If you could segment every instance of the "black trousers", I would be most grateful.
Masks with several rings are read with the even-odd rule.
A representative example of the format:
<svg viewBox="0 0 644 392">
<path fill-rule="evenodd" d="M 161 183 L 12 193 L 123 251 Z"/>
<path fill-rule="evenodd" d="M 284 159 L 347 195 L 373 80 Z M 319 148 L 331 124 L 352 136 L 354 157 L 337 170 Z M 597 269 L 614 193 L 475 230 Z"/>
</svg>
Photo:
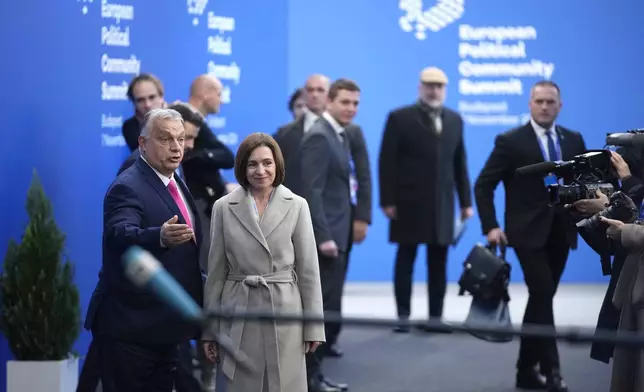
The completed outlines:
<svg viewBox="0 0 644 392">
<path fill-rule="evenodd" d="M 397 308 L 398 317 L 402 319 L 408 319 L 411 313 L 411 304 L 412 282 L 414 264 L 417 254 L 418 244 L 399 244 L 395 261 L 394 276 L 394 290 Z M 443 246 L 426 245 L 427 255 L 427 274 L 429 305 L 429 316 L 438 318 L 442 317 L 447 278 L 446 273 L 446 267 L 448 248 Z"/>
<path fill-rule="evenodd" d="M 186 342 L 179 345 L 179 362 L 176 370 L 174 384 L 177 392 L 201 392 L 201 387 L 199 381 L 194 377 L 193 364 L 193 354 L 190 342 Z M 95 340 L 91 340 L 86 357 L 82 367 L 76 392 L 96 392 L 99 383 L 101 379 L 100 373 L 101 369 L 101 365 L 100 344 Z"/>
<path fill-rule="evenodd" d="M 172 392 L 178 363 L 178 345 L 144 345 L 110 339 L 102 338 L 100 342 L 102 387 L 104 392 Z"/>
<path fill-rule="evenodd" d="M 90 343 L 80 374 L 76 392 L 95 392 L 101 379 L 100 375 L 101 367 L 100 345 L 93 339 Z"/>
<path fill-rule="evenodd" d="M 337 315 L 341 314 L 342 302 L 342 293 L 345 279 L 346 255 L 343 251 L 336 257 L 329 257 L 318 252 L 323 303 L 323 308 L 325 315 L 332 314 Z M 324 355 L 324 344 L 314 352 L 307 354 L 306 359 L 308 377 L 319 377 L 321 374 L 320 370 Z M 341 324 L 328 322 L 324 324 L 326 339 L 326 345 L 333 345 L 337 340 Z"/>
<path fill-rule="evenodd" d="M 350 260 L 350 255 L 353 245 L 353 227 L 352 227 L 349 234 L 349 238 L 345 257 L 346 259 L 344 271 L 344 281 L 342 287 L 344 290 L 344 286 L 346 283 Z M 353 225 L 355 214 L 355 206 L 352 206 L 351 211 L 351 221 Z M 338 329 L 336 339 L 336 343 L 342 328 L 341 324 L 337 327 Z M 343 290 L 342 291 L 340 296 L 343 296 Z"/>
<path fill-rule="evenodd" d="M 538 249 L 530 249 L 514 248 L 522 269 L 529 294 L 528 300 L 522 324 L 536 324 L 554 328 L 554 321 L 553 300 L 566 264 L 569 251 L 569 245 L 566 238 L 565 225 L 556 224 L 556 219 L 544 248 Z M 548 374 L 559 369 L 559 359 L 556 341 L 552 339 L 545 339 L 528 337 L 521 340 L 517 366 L 519 370 L 532 368 L 539 364 L 543 374 Z"/>
<path fill-rule="evenodd" d="M 194 374 L 193 360 L 195 357 L 195 352 L 189 340 L 185 342 L 180 344 L 178 348 L 178 364 L 174 378 L 175 388 L 177 392 L 201 392 L 201 387 L 200 383 Z M 196 347 L 197 351 L 202 347 Z"/>
</svg>

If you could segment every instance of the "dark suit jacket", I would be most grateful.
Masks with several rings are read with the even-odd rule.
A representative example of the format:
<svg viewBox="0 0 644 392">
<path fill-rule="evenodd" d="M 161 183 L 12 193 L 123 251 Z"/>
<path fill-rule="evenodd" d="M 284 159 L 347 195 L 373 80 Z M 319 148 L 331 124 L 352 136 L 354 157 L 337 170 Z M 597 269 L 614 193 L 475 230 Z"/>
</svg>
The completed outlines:
<svg viewBox="0 0 644 392">
<path fill-rule="evenodd" d="M 161 225 L 174 215 L 179 216 L 180 223 L 186 223 L 167 189 L 150 166 L 140 158 L 134 164 L 117 177 L 108 190 L 104 202 L 103 257 L 101 280 L 106 290 L 101 303 L 95 326 L 99 334 L 116 339 L 148 344 L 177 344 L 197 336 L 197 328 L 183 320 L 171 308 L 161 301 L 152 293 L 135 287 L 124 274 L 121 256 L 131 245 L 138 245 L 152 253 L 198 304 L 202 304 L 203 288 L 199 262 L 199 254 L 202 238 L 202 233 L 196 206 L 189 191 L 181 179 L 176 179 L 193 212 L 196 243 L 192 241 L 173 248 L 162 248 L 160 241 Z"/>
<path fill-rule="evenodd" d="M 280 147 L 285 163 L 285 178 L 283 184 L 294 193 L 303 197 L 302 181 L 301 176 L 301 144 L 304 133 L 304 126 L 305 116 L 301 116 L 300 118 L 281 127 L 277 131 L 274 135 L 274 138 Z"/>
<path fill-rule="evenodd" d="M 320 118 L 304 136 L 301 145 L 301 171 L 304 195 L 310 207 L 315 237 L 318 245 L 329 240 L 333 240 L 341 251 L 347 250 L 351 224 L 350 171 L 349 150 L 348 141 L 343 145 L 340 141 L 335 130 L 324 118 Z"/>
<path fill-rule="evenodd" d="M 505 231 L 510 246 L 517 248 L 527 248 L 536 249 L 545 246 L 555 218 L 568 227 L 567 237 L 570 247 L 575 249 L 577 245 L 577 232 L 569 213 L 561 206 L 549 207 L 549 194 L 542 177 L 536 176 L 518 177 L 515 172 L 517 168 L 542 162 L 544 159 L 538 138 L 531 124 L 528 123 L 520 127 L 501 134 L 496 137 L 494 148 L 483 168 L 475 184 L 475 194 L 478 211 L 481 220 L 483 233 L 486 234 L 492 229 L 500 226 L 496 218 L 496 210 L 494 204 L 494 190 L 502 180 L 505 188 Z M 557 131 L 564 161 L 571 160 L 574 156 L 586 152 L 585 141 L 580 133 L 558 126 Z"/>
<path fill-rule="evenodd" d="M 132 151 L 136 150 L 138 147 L 138 138 L 140 134 L 141 125 L 135 115 L 127 119 L 122 125 L 122 134 L 129 149 Z"/>
<path fill-rule="evenodd" d="M 187 154 L 183 160 L 182 165 L 188 188 L 190 189 L 195 199 L 201 199 L 205 201 L 207 205 L 206 216 L 210 216 L 215 201 L 226 194 L 226 184 L 220 172 L 221 169 L 230 169 L 234 167 L 234 162 L 235 158 L 233 152 L 217 138 L 206 123 L 201 127 L 195 142 L 194 149 Z"/>
<path fill-rule="evenodd" d="M 370 224 L 372 219 L 372 187 L 370 162 L 366 143 L 363 132 L 360 126 L 351 124 L 346 127 L 352 157 L 354 162 L 356 179 L 358 183 L 357 200 L 354 219 L 364 221 Z M 284 157 L 286 173 L 284 182 L 285 186 L 298 195 L 303 196 L 301 173 L 301 144 L 304 133 L 304 115 L 299 118 L 279 128 L 273 136 L 280 148 Z"/>
<path fill-rule="evenodd" d="M 372 219 L 372 191 L 371 170 L 369 156 L 365 139 L 363 132 L 360 126 L 355 124 L 351 124 L 346 127 L 346 131 L 349 139 L 349 144 L 355 170 L 355 174 L 358 185 L 357 198 L 357 204 L 355 208 L 354 219 L 366 222 L 370 224 Z"/>
<path fill-rule="evenodd" d="M 455 205 L 455 190 L 458 195 L 460 208 L 471 207 L 471 193 L 463 131 L 463 123 L 461 115 L 445 107 L 441 112 L 442 132 L 438 135 L 425 105 L 417 103 L 391 111 L 388 116 L 381 144 L 379 158 L 379 174 L 380 206 L 395 206 L 397 210 L 397 219 L 390 220 L 389 240 L 394 243 L 415 244 L 422 243 L 445 246 L 452 244 L 454 235 Z"/>
</svg>

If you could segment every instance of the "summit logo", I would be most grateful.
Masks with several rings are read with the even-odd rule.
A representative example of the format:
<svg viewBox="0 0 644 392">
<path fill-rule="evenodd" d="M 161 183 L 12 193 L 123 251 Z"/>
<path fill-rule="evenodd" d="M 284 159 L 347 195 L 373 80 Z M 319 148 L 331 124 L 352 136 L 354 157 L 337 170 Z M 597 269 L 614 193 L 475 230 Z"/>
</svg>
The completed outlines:
<svg viewBox="0 0 644 392">
<path fill-rule="evenodd" d="M 434 32 L 438 32 L 461 18 L 464 12 L 464 0 L 432 0 L 435 5 L 424 10 L 423 0 L 399 0 L 399 9 L 407 13 L 399 18 L 399 22 L 401 29 L 405 32 L 409 33 L 414 32 L 414 36 L 419 40 L 425 40 L 427 37 L 427 30 Z"/>
</svg>

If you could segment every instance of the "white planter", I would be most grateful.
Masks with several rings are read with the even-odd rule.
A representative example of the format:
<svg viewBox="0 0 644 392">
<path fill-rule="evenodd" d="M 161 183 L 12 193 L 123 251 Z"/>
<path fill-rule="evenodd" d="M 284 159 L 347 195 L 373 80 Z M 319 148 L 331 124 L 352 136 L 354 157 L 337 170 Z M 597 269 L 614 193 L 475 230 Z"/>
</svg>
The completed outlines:
<svg viewBox="0 0 644 392">
<path fill-rule="evenodd" d="M 77 387 L 79 374 L 79 365 L 77 357 L 59 361 L 7 361 L 7 392 L 75 392 Z"/>
</svg>

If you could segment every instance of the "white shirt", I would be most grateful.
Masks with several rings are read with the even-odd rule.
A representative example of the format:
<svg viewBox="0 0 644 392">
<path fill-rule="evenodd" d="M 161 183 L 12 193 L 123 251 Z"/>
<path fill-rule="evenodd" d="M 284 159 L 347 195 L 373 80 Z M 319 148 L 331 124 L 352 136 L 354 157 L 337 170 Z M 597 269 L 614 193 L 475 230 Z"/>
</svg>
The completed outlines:
<svg viewBox="0 0 644 392">
<path fill-rule="evenodd" d="M 546 154 L 548 153 L 548 135 L 546 134 L 547 130 L 538 124 L 531 118 L 530 123 L 536 134 L 538 139 L 540 142 L 542 147 Z M 549 130 L 553 139 L 558 155 L 561 155 L 560 143 L 558 140 L 558 135 L 554 123 Z M 556 157 L 551 157 L 551 161 L 560 160 L 563 158 L 560 156 Z"/>
<path fill-rule="evenodd" d="M 311 111 L 307 108 L 305 108 L 304 111 L 304 131 L 305 133 L 309 131 L 310 129 L 315 123 L 319 118 L 319 116 Z"/>
<path fill-rule="evenodd" d="M 161 180 L 166 188 L 169 186 L 170 181 L 175 181 L 174 177 L 174 173 L 170 178 L 162 174 L 149 164 L 145 158 L 141 155 L 142 160 L 152 168 L 153 170 Z M 177 188 L 181 199 L 186 207 L 189 215 L 190 222 L 194 225 L 195 221 L 194 220 L 194 215 L 186 198 L 179 184 L 177 184 Z"/>
<path fill-rule="evenodd" d="M 336 133 L 341 143 L 343 142 L 343 136 L 342 136 L 345 132 L 345 130 L 329 113 L 325 111 L 322 115 L 323 118 L 330 123 L 330 124 Z"/>
</svg>

